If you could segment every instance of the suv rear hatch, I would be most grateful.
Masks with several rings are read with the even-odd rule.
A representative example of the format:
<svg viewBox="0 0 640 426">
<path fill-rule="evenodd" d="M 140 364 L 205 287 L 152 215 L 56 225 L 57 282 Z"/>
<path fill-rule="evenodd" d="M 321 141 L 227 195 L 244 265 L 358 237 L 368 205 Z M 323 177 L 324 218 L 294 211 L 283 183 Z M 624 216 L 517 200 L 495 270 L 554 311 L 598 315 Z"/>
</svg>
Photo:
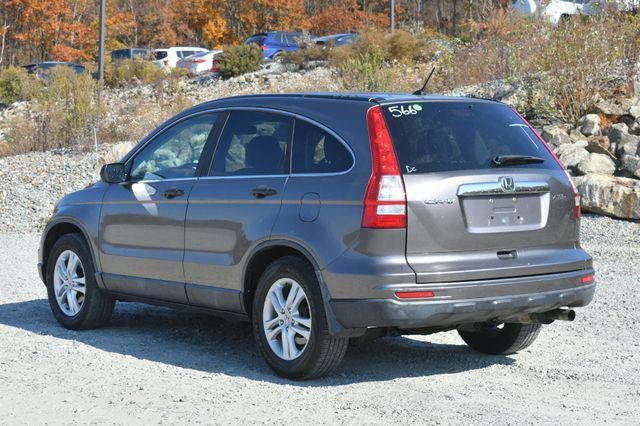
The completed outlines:
<svg viewBox="0 0 640 426">
<path fill-rule="evenodd" d="M 407 261 L 416 273 L 419 283 L 477 280 L 553 273 L 583 269 L 589 257 L 579 246 L 579 207 L 575 207 L 577 196 L 568 176 L 544 143 L 520 116 L 506 105 L 495 102 L 469 99 L 463 100 L 414 101 L 381 105 L 394 146 L 404 182 L 407 200 Z"/>
</svg>

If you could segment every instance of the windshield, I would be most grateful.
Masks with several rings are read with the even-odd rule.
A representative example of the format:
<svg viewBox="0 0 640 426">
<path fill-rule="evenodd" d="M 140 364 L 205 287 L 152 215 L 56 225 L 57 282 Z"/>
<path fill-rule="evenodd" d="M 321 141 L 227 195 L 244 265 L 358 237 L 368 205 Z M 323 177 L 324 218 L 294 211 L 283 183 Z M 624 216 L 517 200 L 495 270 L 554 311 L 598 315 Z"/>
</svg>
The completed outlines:
<svg viewBox="0 0 640 426">
<path fill-rule="evenodd" d="M 538 168 L 558 168 L 557 164 L 547 149 L 532 131 L 512 109 L 501 103 L 469 101 L 433 101 L 425 102 L 390 104 L 382 107 L 403 174 L 409 174 L 479 169 L 487 169 L 491 167 L 494 159 L 499 156 L 526 156 L 539 157 L 545 161 L 526 164 L 516 163 L 511 167 Z"/>
</svg>

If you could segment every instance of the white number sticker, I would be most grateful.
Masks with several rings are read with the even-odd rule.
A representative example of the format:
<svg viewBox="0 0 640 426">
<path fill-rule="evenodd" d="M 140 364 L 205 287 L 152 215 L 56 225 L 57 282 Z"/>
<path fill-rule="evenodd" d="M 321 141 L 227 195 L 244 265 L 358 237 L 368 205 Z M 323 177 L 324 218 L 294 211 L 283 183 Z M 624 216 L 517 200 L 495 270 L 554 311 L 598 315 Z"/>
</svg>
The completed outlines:
<svg viewBox="0 0 640 426">
<path fill-rule="evenodd" d="M 405 105 L 401 105 L 399 106 L 392 106 L 388 108 L 388 110 L 392 115 L 395 118 L 408 115 L 415 115 L 417 114 L 419 109 L 414 107 L 414 105 L 410 105 L 406 106 Z"/>
</svg>

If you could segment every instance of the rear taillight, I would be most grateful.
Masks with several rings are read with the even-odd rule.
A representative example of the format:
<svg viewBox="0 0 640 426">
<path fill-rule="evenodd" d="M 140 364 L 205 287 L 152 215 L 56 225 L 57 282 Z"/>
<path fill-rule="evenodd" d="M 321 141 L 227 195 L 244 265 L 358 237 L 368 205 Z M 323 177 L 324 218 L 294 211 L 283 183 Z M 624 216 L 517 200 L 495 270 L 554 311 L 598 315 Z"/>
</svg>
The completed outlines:
<svg viewBox="0 0 640 426">
<path fill-rule="evenodd" d="M 190 62 L 195 63 L 203 63 L 207 61 L 204 59 L 192 59 L 194 60 L 190 60 Z"/>
<path fill-rule="evenodd" d="M 593 282 L 595 278 L 594 274 L 587 274 L 589 275 L 582 276 L 581 279 L 581 283 L 585 284 Z"/>
<path fill-rule="evenodd" d="M 264 45 L 259 45 L 261 50 L 266 51 L 269 49 Z"/>
<path fill-rule="evenodd" d="M 536 136 L 552 156 L 556 162 L 563 171 L 569 183 L 573 193 L 573 200 L 572 205 L 574 213 L 575 218 L 581 218 L 580 200 L 580 196 L 576 188 L 570 175 L 553 151 L 544 140 L 541 136 L 535 129 L 517 110 L 513 109 L 514 111 Z"/>
<path fill-rule="evenodd" d="M 212 63 L 211 72 L 218 72 L 219 70 L 218 62 L 214 60 Z"/>
<path fill-rule="evenodd" d="M 163 66 L 165 66 L 165 67 L 169 65 L 169 61 L 168 60 L 164 60 L 163 62 Z"/>
<path fill-rule="evenodd" d="M 405 228 L 407 220 L 406 196 L 404 186 L 397 159 L 387 127 L 380 106 L 369 109 L 367 115 L 372 161 L 372 173 L 367 188 L 364 201 L 364 210 L 362 220 L 362 228 Z"/>
</svg>

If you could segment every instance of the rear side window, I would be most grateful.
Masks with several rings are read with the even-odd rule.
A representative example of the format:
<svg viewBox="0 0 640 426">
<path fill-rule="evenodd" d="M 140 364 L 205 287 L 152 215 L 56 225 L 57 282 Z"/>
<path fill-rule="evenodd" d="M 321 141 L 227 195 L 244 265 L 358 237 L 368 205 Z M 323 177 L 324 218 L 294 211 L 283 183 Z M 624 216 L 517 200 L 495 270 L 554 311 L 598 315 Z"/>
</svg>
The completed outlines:
<svg viewBox="0 0 640 426">
<path fill-rule="evenodd" d="M 516 167 L 553 169 L 558 167 L 548 150 L 515 112 L 505 105 L 499 103 L 451 101 L 387 104 L 381 107 L 387 123 L 402 171 L 407 174 L 453 171 L 491 168 L 493 158 L 499 156 L 520 155 L 544 158 L 544 163 L 522 164 Z"/>
<path fill-rule="evenodd" d="M 256 35 L 249 37 L 245 42 L 245 44 L 250 44 L 254 43 L 260 45 L 262 45 L 264 42 L 266 38 L 266 35 Z"/>
<path fill-rule="evenodd" d="M 252 111 L 233 111 L 230 116 L 225 127 L 215 153 L 212 174 L 216 176 L 235 176 L 272 175 L 288 173 L 288 163 L 289 148 L 294 119 L 282 115 L 264 112 Z"/>
<path fill-rule="evenodd" d="M 322 129 L 305 121 L 297 120 L 294 131 L 292 170 L 293 173 L 336 173 L 348 170 L 352 166 L 353 159 L 349 151 L 343 144 L 330 134 Z"/>
<path fill-rule="evenodd" d="M 156 60 L 166 59 L 168 52 L 166 51 L 157 51 L 153 53 Z"/>
</svg>

